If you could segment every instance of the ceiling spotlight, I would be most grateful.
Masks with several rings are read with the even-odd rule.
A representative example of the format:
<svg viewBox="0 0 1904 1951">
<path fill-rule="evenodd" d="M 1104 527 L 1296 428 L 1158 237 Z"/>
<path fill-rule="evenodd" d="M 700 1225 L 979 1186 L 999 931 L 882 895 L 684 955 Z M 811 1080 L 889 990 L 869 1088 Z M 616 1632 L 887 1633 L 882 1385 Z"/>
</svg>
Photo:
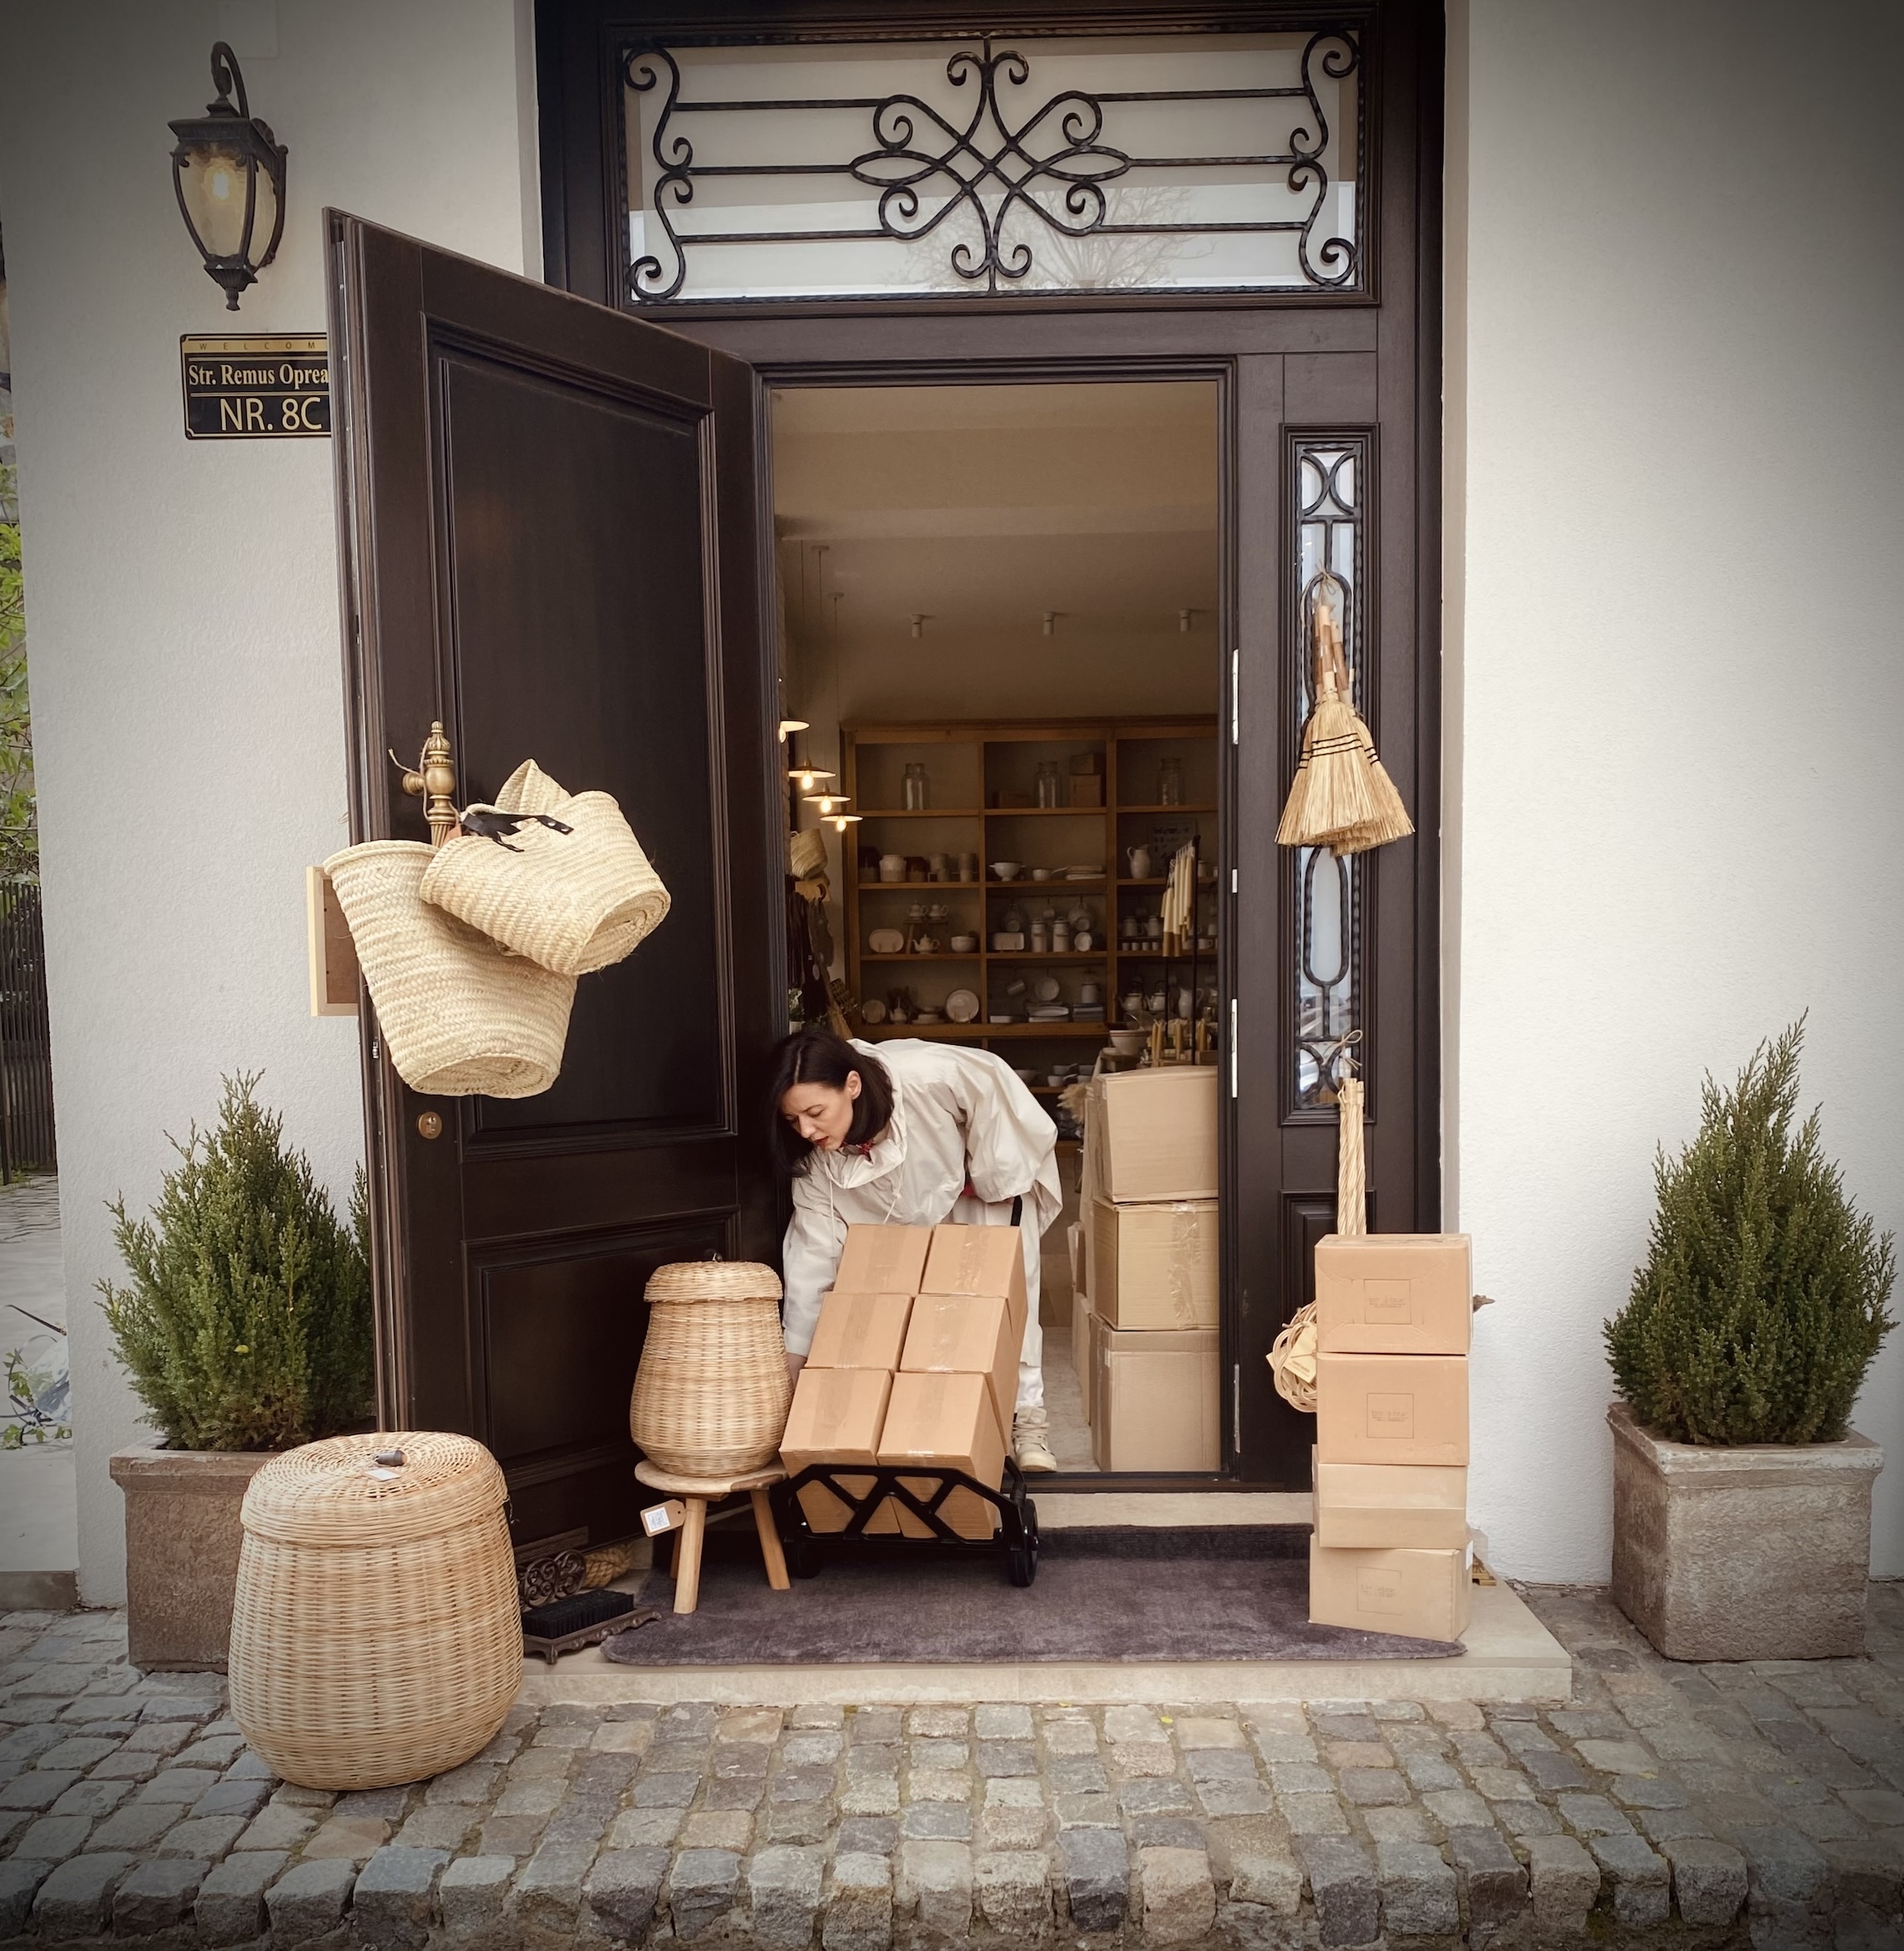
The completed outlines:
<svg viewBox="0 0 1904 1951">
<path fill-rule="evenodd" d="M 923 637 L 923 625 L 926 619 L 925 613 L 914 613 L 910 616 L 910 635 L 915 640 Z"/>
<path fill-rule="evenodd" d="M 1042 634 L 1048 637 L 1054 636 L 1057 612 L 1044 612 L 1042 617 Z"/>
<path fill-rule="evenodd" d="M 1180 634 L 1189 634 L 1191 629 L 1194 612 L 1191 609 L 1185 608 L 1178 611 L 1178 627 Z"/>
</svg>

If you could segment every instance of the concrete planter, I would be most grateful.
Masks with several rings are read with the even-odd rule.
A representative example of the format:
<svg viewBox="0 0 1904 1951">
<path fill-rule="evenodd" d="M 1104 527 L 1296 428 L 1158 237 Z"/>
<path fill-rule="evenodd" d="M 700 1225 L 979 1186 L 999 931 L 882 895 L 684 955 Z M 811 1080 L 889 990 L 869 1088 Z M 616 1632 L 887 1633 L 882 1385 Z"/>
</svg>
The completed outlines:
<svg viewBox="0 0 1904 1951">
<path fill-rule="evenodd" d="M 1608 1409 L 1614 1443 L 1613 1601 L 1664 1656 L 1692 1662 L 1858 1656 L 1864 1650 L 1872 1483 L 1883 1464 L 1880 1447 L 1855 1433 L 1837 1444 L 1719 1448 L 1663 1441 L 1637 1424 L 1624 1403 Z"/>
<path fill-rule="evenodd" d="M 125 1495 L 129 1660 L 142 1669 L 225 1671 L 242 1534 L 239 1512 L 250 1479 L 276 1452 L 229 1453 L 174 1451 L 155 1446 L 116 1453 L 110 1460 L 110 1474 Z"/>
</svg>

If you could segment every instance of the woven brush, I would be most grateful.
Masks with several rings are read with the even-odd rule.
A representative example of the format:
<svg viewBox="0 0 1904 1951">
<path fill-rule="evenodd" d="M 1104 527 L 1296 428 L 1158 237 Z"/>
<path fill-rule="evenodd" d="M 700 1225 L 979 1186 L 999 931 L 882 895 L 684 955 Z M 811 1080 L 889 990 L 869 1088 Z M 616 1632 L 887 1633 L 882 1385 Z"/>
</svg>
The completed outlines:
<svg viewBox="0 0 1904 1951">
<path fill-rule="evenodd" d="M 635 1610 L 636 1603 L 633 1595 L 604 1590 L 588 1591 L 525 1610 L 521 1618 L 523 1633 L 539 1638 L 553 1639 L 591 1628 Z"/>
<path fill-rule="evenodd" d="M 1304 729 L 1303 749 L 1276 837 L 1281 845 L 1326 846 L 1337 855 L 1352 855 L 1405 836 L 1415 831 L 1397 791 L 1381 765 L 1367 725 L 1354 708 L 1339 627 L 1327 603 L 1318 599 L 1315 612 L 1314 706 Z"/>
</svg>

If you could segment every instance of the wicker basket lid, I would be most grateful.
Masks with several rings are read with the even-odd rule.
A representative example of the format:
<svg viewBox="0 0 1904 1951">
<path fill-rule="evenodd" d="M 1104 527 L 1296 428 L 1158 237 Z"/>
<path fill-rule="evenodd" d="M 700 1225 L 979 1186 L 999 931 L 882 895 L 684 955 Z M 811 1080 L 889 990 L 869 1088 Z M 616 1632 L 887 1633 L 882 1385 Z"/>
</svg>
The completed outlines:
<svg viewBox="0 0 1904 1951">
<path fill-rule="evenodd" d="M 644 1297 L 649 1304 L 748 1299 L 780 1300 L 783 1290 L 779 1278 L 770 1267 L 755 1262 L 704 1260 L 667 1264 L 657 1269 L 648 1282 Z"/>
<path fill-rule="evenodd" d="M 441 1535 L 503 1509 L 508 1496 L 503 1473 L 485 1447 L 469 1437 L 434 1431 L 348 1435 L 303 1445 L 272 1458 L 253 1478 L 243 1500 L 241 1521 L 247 1532 L 287 1543 L 326 1546 L 394 1545 Z"/>
</svg>

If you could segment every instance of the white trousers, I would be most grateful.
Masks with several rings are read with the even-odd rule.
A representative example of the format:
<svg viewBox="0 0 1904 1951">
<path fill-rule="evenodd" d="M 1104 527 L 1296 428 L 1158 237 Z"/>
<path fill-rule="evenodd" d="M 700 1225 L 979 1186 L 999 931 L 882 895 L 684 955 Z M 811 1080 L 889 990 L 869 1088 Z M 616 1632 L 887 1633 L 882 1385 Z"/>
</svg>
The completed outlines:
<svg viewBox="0 0 1904 1951">
<path fill-rule="evenodd" d="M 1042 1329 L 1039 1319 L 1041 1266 L 1040 1239 L 1032 1225 L 1023 1225 L 1020 1231 L 1026 1273 L 1027 1321 L 1020 1351 L 1016 1409 L 1043 1411 L 1045 1397 L 1042 1365 Z M 948 1223 L 1006 1226 L 1012 1225 L 1013 1201 L 986 1203 L 969 1194 L 959 1198 L 948 1217 Z"/>
</svg>

